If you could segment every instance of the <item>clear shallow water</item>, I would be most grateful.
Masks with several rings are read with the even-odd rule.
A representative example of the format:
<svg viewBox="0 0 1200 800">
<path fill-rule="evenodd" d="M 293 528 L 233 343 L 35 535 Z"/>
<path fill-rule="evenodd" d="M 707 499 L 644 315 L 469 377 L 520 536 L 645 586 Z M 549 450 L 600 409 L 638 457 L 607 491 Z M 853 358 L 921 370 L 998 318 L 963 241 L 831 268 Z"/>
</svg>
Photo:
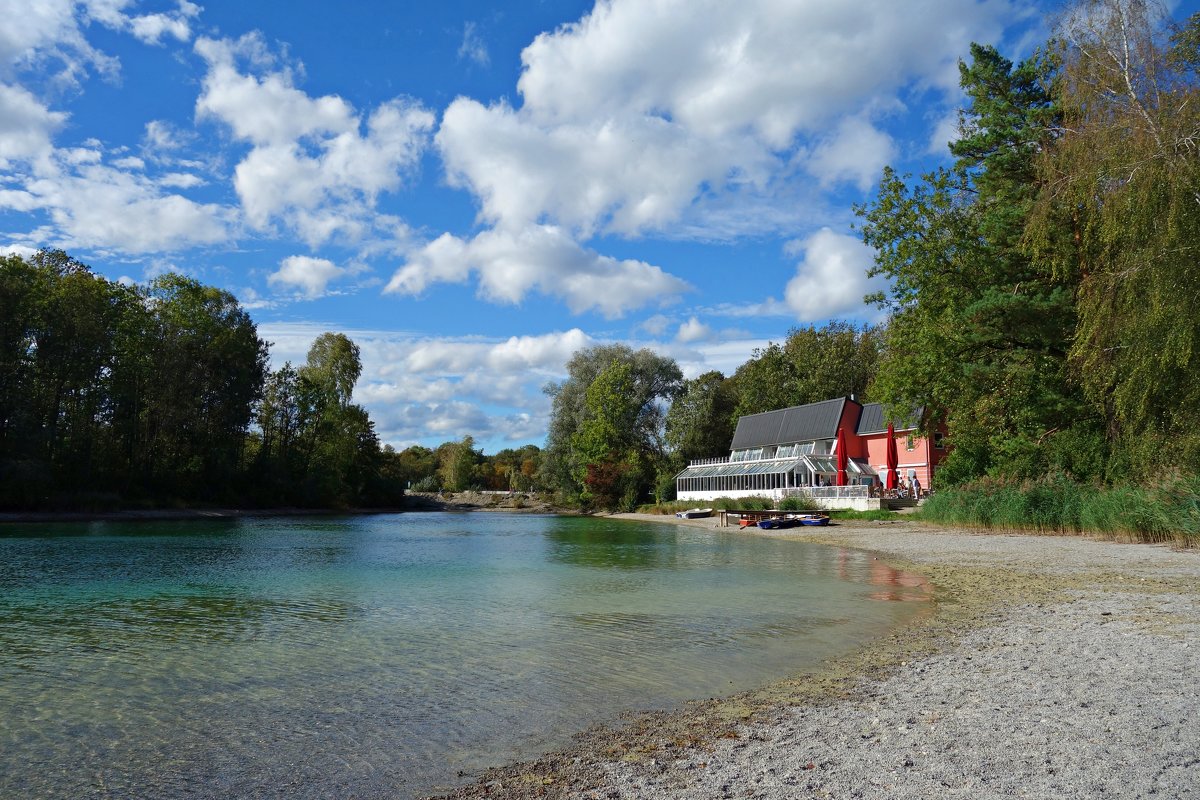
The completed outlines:
<svg viewBox="0 0 1200 800">
<path fill-rule="evenodd" d="M 888 601 L 925 598 L 925 589 L 862 553 L 737 534 L 621 521 L 524 515 L 416 513 L 384 516 L 0 527 L 0 797 L 413 797 L 453 783 L 456 775 L 564 745 L 572 733 L 629 709 L 656 708 L 748 688 L 800 671 L 882 633 L 917 611 L 917 604 Z"/>
</svg>

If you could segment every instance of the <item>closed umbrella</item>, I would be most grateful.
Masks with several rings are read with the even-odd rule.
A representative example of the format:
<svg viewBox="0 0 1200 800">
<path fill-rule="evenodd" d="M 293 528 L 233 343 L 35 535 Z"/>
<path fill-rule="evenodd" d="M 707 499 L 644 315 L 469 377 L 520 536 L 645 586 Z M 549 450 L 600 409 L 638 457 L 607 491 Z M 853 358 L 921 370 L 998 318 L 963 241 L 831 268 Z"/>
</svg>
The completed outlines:
<svg viewBox="0 0 1200 800">
<path fill-rule="evenodd" d="M 897 471 L 898 463 L 898 457 L 893 424 L 889 423 L 887 430 L 886 469 L 886 489 L 896 489 L 898 481 Z"/>
<path fill-rule="evenodd" d="M 836 486 L 843 486 L 847 484 L 847 464 L 848 460 L 846 450 L 846 442 L 844 429 L 839 427 L 837 435 L 837 471 Z"/>
</svg>

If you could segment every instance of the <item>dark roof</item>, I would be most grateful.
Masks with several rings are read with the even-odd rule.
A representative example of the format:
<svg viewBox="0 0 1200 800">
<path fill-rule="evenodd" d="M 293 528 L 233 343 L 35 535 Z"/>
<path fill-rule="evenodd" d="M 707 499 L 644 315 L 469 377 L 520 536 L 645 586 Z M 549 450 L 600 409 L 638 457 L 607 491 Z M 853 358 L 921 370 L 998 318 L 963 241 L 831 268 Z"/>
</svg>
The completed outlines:
<svg viewBox="0 0 1200 800">
<path fill-rule="evenodd" d="M 878 403 L 869 403 L 863 405 L 856 432 L 859 436 L 875 433 L 886 432 L 887 426 L 887 421 L 884 416 L 883 404 Z M 918 408 L 911 413 L 907 420 L 895 423 L 894 430 L 900 431 L 916 429 L 923 412 L 923 408 Z"/>
<path fill-rule="evenodd" d="M 835 438 L 846 398 L 838 398 L 811 404 L 740 417 L 735 432 L 730 450 L 738 450 L 765 446 Z"/>
</svg>

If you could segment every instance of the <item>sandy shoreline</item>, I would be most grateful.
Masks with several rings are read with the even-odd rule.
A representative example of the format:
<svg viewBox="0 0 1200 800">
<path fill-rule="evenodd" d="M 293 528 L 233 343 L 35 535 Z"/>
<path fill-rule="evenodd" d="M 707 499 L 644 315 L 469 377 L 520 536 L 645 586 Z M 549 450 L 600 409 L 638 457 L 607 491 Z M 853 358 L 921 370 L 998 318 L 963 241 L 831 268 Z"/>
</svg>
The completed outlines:
<svg viewBox="0 0 1200 800">
<path fill-rule="evenodd" d="M 1200 688 L 1200 552 L 1068 537 L 986 534 L 901 523 L 861 522 L 774 535 L 877 552 L 888 563 L 929 576 L 937 588 L 936 612 L 857 653 L 826 665 L 821 671 L 732 697 L 696 703 L 674 712 L 636 716 L 623 729 L 587 731 L 567 750 L 492 771 L 447 797 L 720 798 L 838 798 L 1200 797 Z M 617 515 L 626 518 L 714 528 L 714 519 L 683 521 L 658 516 Z"/>
</svg>

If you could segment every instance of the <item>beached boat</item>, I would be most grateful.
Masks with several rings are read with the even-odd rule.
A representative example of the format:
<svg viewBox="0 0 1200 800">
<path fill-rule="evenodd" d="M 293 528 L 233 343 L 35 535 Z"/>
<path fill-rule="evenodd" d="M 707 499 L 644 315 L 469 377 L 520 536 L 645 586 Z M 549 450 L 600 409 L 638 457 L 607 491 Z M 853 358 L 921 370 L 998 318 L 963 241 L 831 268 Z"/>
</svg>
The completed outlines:
<svg viewBox="0 0 1200 800">
<path fill-rule="evenodd" d="M 794 517 L 799 524 L 807 526 L 825 526 L 829 524 L 830 519 L 827 515 L 817 514 L 802 514 Z"/>
<path fill-rule="evenodd" d="M 697 508 L 676 512 L 675 516 L 683 519 L 696 519 L 710 517 L 712 514 L 713 508 Z"/>
<path fill-rule="evenodd" d="M 784 516 L 786 517 L 773 517 L 760 520 L 756 525 L 761 529 L 781 529 L 794 527 L 800 524 L 800 520 Z"/>
</svg>

